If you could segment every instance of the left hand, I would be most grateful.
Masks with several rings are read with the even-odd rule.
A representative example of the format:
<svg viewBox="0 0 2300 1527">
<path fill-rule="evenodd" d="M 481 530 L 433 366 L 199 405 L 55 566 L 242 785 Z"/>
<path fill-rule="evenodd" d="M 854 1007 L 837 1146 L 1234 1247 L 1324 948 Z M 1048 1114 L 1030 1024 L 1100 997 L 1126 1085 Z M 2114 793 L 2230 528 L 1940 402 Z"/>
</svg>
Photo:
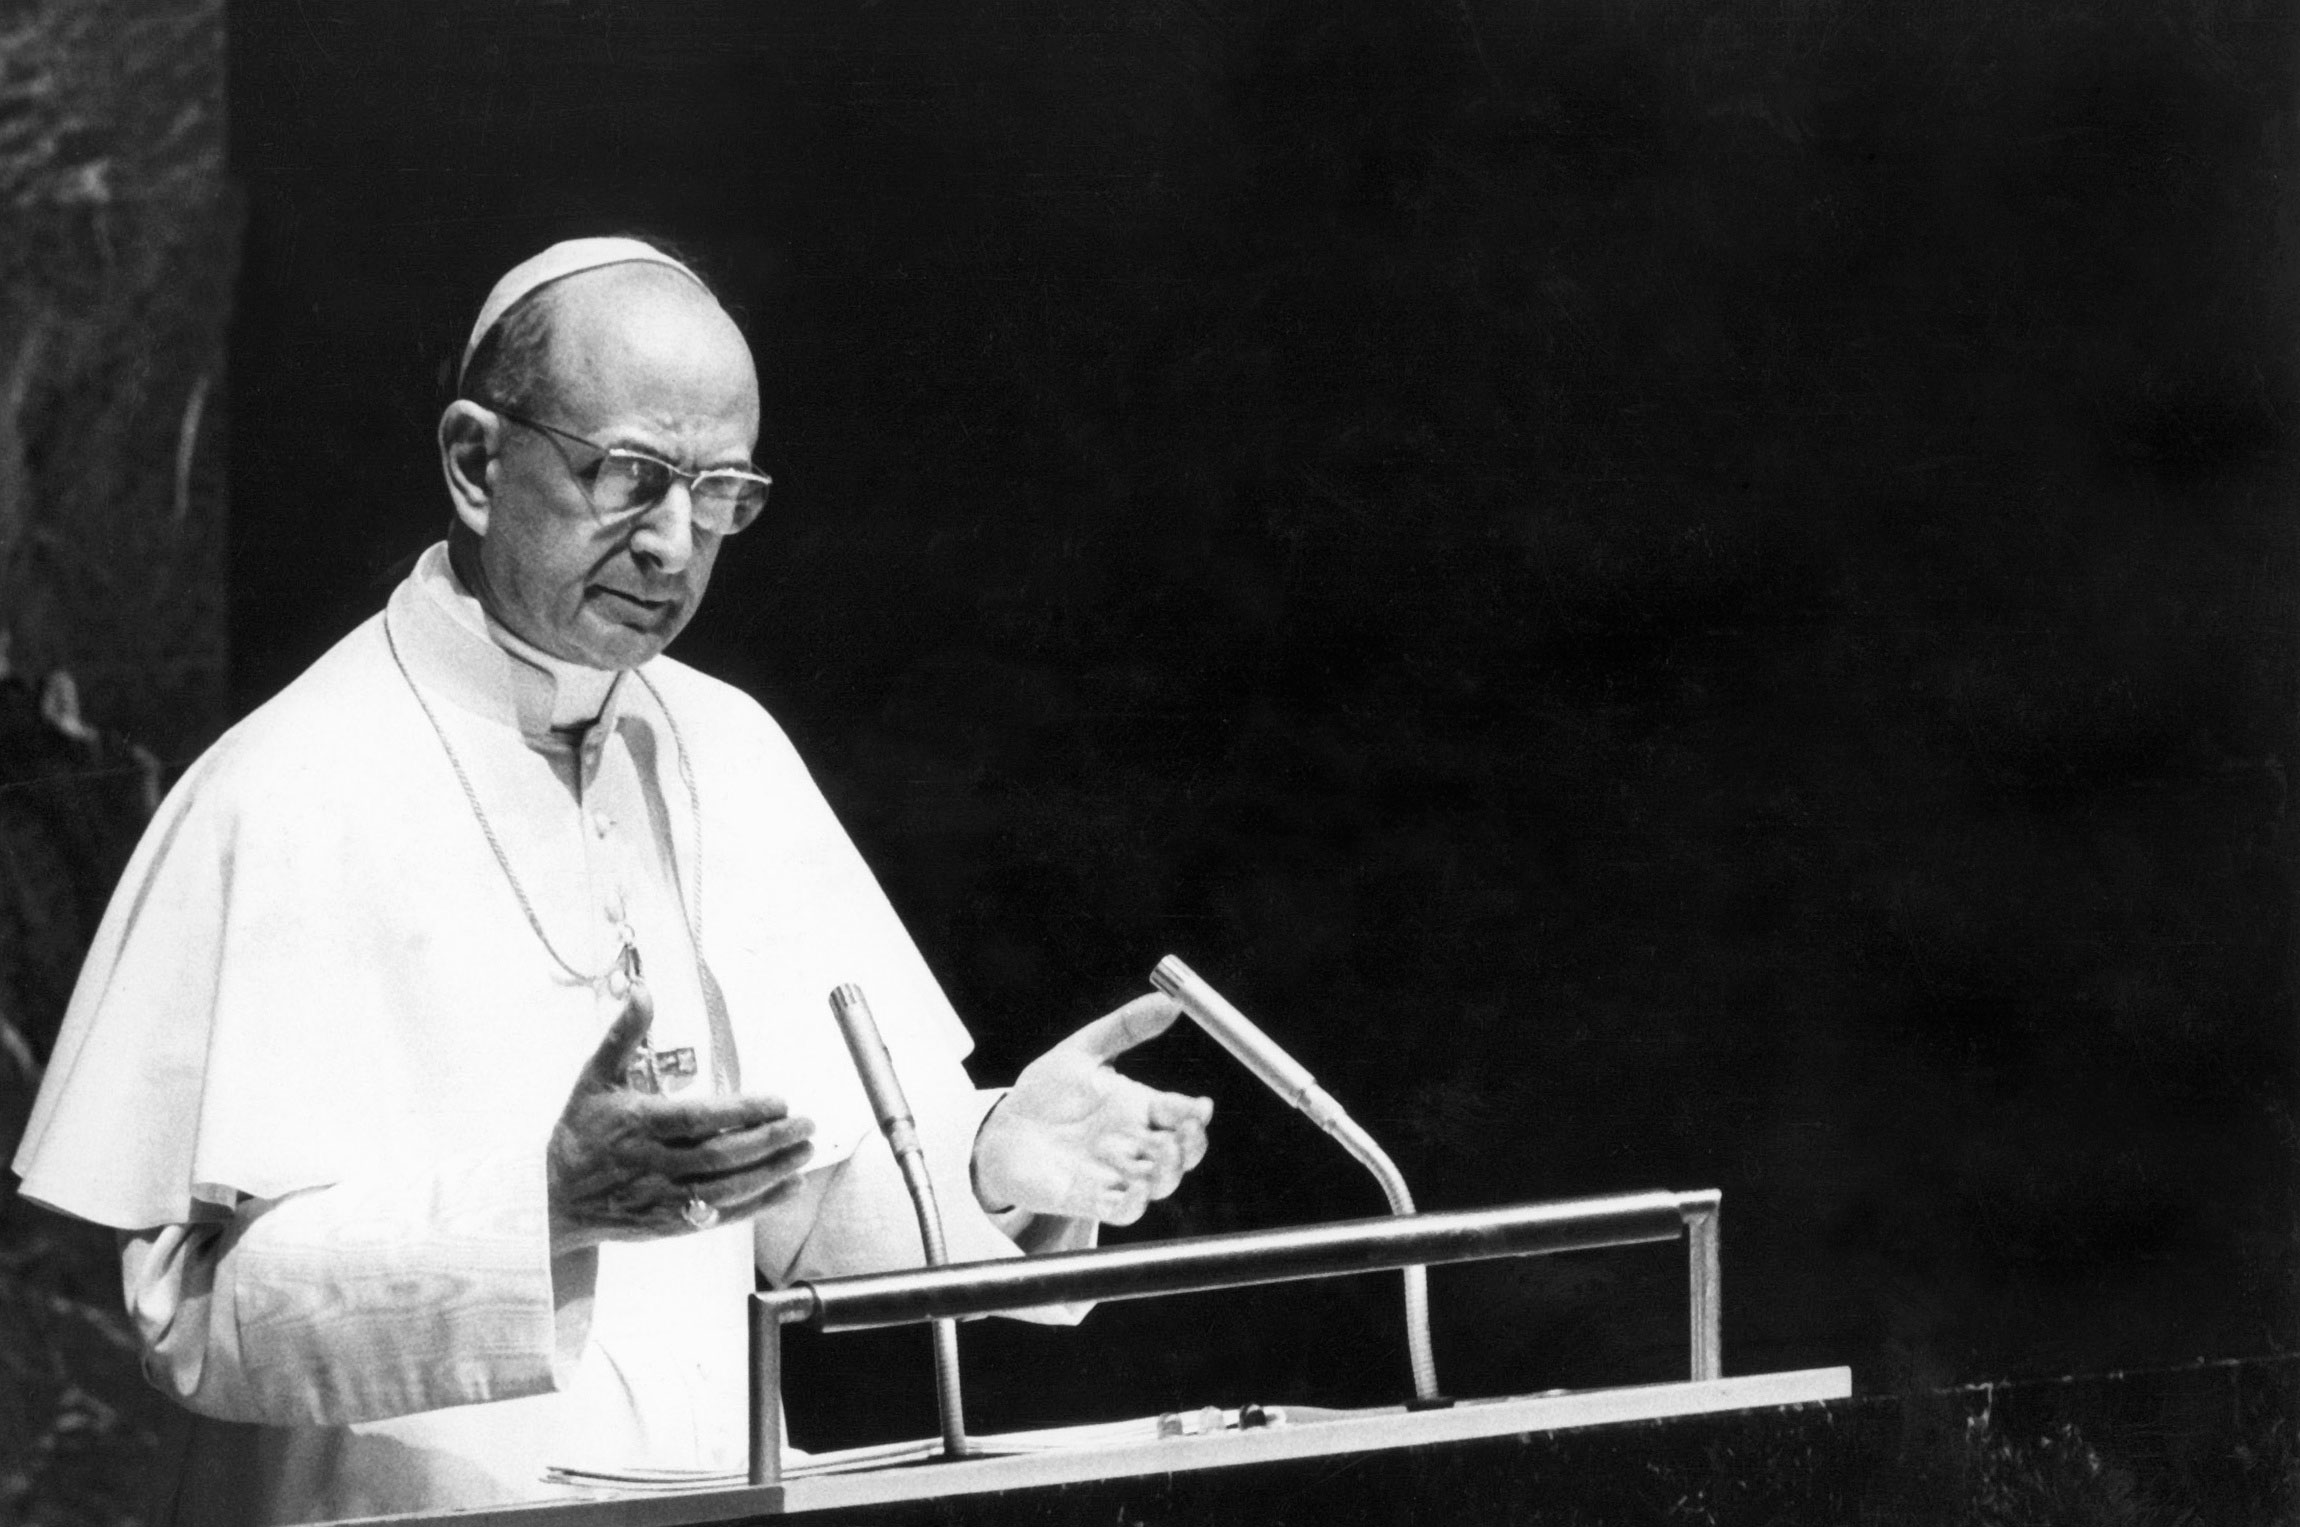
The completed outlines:
<svg viewBox="0 0 2300 1527">
<path fill-rule="evenodd" d="M 1025 1068 L 1008 1094 L 986 1118 L 977 1136 L 973 1161 L 976 1197 L 992 1211 L 1009 1207 L 1124 1225 L 1140 1219 L 1149 1202 L 1168 1197 L 1205 1154 L 1212 1100 L 1161 1092 L 1119 1074 L 1111 1064 L 1115 1057 L 1168 1029 L 1179 1015 L 1179 1007 L 1164 995 L 1148 994 L 1083 1027 Z"/>
</svg>

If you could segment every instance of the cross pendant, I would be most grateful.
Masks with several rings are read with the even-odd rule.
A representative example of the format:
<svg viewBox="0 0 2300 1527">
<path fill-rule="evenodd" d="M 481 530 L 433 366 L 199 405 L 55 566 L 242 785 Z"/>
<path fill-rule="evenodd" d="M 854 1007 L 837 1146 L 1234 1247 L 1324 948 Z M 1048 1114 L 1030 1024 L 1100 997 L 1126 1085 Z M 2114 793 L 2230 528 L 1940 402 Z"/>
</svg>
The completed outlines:
<svg viewBox="0 0 2300 1527">
<path fill-rule="evenodd" d="M 698 1068 L 696 1052 L 691 1046 L 657 1051 L 649 1037 L 641 1039 L 625 1069 L 625 1082 L 633 1090 L 655 1095 L 680 1089 L 694 1078 Z M 620 955 L 605 977 L 609 993 L 619 998 L 627 996 L 643 971 L 633 930 L 626 924 L 622 929 L 623 946 Z"/>
</svg>

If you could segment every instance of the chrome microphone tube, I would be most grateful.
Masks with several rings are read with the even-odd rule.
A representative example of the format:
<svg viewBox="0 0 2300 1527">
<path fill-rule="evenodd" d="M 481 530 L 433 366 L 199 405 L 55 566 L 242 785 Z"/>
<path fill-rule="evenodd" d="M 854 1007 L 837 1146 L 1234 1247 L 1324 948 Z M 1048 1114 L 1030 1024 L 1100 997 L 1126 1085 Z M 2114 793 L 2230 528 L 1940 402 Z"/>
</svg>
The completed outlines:
<svg viewBox="0 0 2300 1527">
<path fill-rule="evenodd" d="M 1316 1082 L 1311 1073 L 1179 959 L 1169 953 L 1151 974 L 1151 982 L 1180 1005 L 1187 1015 L 1282 1098 L 1330 1134 L 1378 1180 L 1393 1214 L 1408 1215 L 1417 1212 L 1403 1175 L 1381 1147 Z M 1440 1398 L 1430 1334 L 1426 1270 L 1419 1265 L 1402 1268 L 1409 1355 L 1417 1401 L 1434 1402 Z"/>
<path fill-rule="evenodd" d="M 830 994 L 831 1006 L 878 1124 L 888 1141 L 915 1207 L 926 1264 L 933 1268 L 950 1264 L 939 1208 L 911 1112 L 883 1040 L 860 988 L 852 983 L 841 985 Z M 937 1318 L 932 1322 L 939 1416 L 945 1457 L 958 1458 L 967 1454 L 956 1323 L 954 1318 Z"/>
</svg>

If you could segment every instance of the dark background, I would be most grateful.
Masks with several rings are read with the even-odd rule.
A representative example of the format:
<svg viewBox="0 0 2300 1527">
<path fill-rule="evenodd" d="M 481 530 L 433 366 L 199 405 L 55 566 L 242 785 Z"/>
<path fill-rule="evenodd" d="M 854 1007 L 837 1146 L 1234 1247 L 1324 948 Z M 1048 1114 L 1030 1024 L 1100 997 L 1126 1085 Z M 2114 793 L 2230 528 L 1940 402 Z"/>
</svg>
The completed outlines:
<svg viewBox="0 0 2300 1527">
<path fill-rule="evenodd" d="M 708 4 L 363 1 L 233 12 L 230 157 L 247 209 L 231 364 L 231 636 L 235 706 L 256 704 L 365 613 L 446 517 L 429 438 L 465 324 L 498 272 L 557 236 L 636 229 L 679 240 L 723 288 L 762 357 L 774 512 L 728 550 L 681 657 L 750 689 L 790 729 L 978 1036 L 983 1074 L 998 1078 L 1179 952 L 1283 1040 L 1391 1147 L 1426 1208 L 1656 1186 L 1723 1188 L 1728 1372 L 1848 1362 L 1865 1389 L 2290 1350 L 2295 1337 L 2294 700 L 2292 25 L 2271 5 L 1315 0 Z M 1080 1333 L 969 1328 L 970 1419 L 981 1428 L 1239 1400 L 1381 1401 L 1407 1383 L 1391 1280 L 1104 1308 Z M 1661 1248 L 1436 1274 L 1440 1373 L 1463 1395 L 1674 1377 L 1684 1361 L 1681 1257 Z M 1377 1212 L 1372 1185 L 1195 1033 L 1140 1051 L 1138 1073 L 1217 1097 L 1216 1151 L 1184 1193 L 1125 1236 L 1210 1232 Z M 801 1444 L 932 1430 L 923 1335 L 834 1337 L 797 1353 L 793 1427 Z"/>
</svg>

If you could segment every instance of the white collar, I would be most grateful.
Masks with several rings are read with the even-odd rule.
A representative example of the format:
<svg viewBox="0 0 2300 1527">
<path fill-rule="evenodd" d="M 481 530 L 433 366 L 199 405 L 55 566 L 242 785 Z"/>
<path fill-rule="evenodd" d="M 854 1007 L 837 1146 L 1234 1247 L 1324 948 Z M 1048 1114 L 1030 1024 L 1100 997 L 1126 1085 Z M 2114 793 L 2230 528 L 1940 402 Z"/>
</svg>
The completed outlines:
<svg viewBox="0 0 2300 1527">
<path fill-rule="evenodd" d="M 621 681 L 628 670 L 603 670 L 570 663 L 536 649 L 494 620 L 455 575 L 444 541 L 425 550 L 391 607 L 395 630 L 418 657 L 426 679 L 462 707 L 517 726 L 524 735 L 535 741 L 561 740 L 612 716 L 626 687 Z"/>
</svg>

